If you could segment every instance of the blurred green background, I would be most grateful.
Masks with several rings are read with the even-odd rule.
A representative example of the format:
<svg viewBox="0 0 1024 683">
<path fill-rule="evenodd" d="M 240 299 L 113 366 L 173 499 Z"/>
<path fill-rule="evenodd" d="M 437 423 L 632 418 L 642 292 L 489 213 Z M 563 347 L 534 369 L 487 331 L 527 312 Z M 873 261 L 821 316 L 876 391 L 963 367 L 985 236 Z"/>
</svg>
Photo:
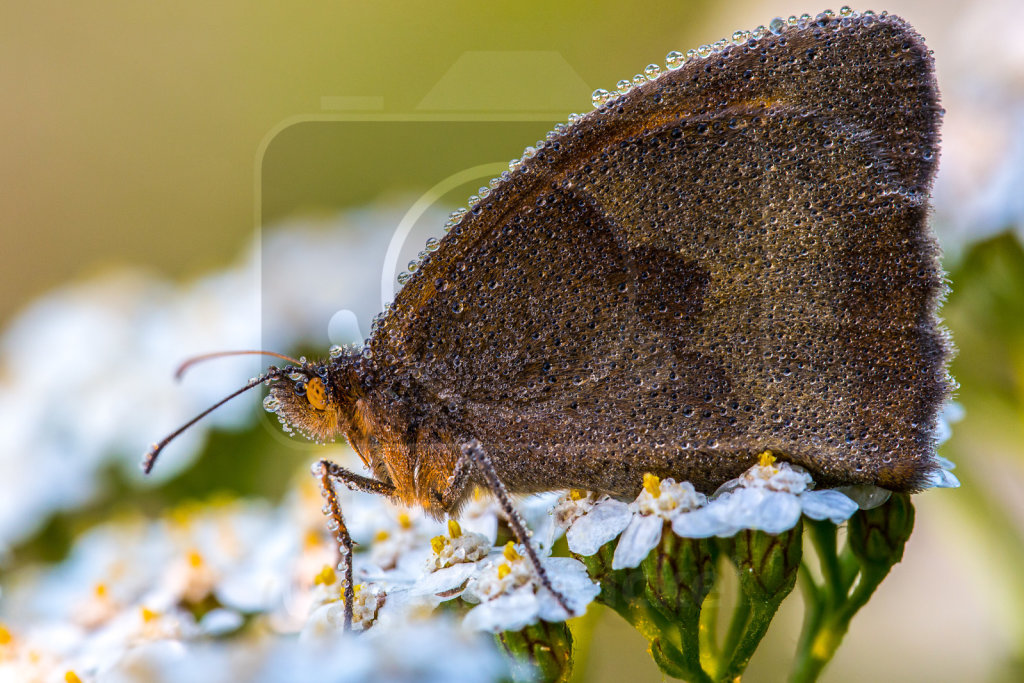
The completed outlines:
<svg viewBox="0 0 1024 683">
<path fill-rule="evenodd" d="M 309 211 L 361 206 L 424 190 L 412 169 L 428 156 L 454 168 L 493 161 L 493 153 L 437 137 L 432 144 L 352 145 L 343 149 L 374 181 L 348 188 L 327 182 L 320 167 L 265 156 L 293 122 L 349 115 L 363 118 L 502 113 L 527 127 L 590 108 L 590 92 L 664 60 L 665 52 L 697 46 L 785 15 L 820 12 L 821 6 L 775 2 L 533 2 L 137 3 L 114 0 L 102 3 L 6 3 L 0 23 L 0 231 L 0 325 L 48 288 L 128 264 L 182 281 L 232 262 L 260 224 L 288 218 L 293 208 Z M 947 111 L 934 225 L 945 247 L 953 291 L 944 310 L 960 352 L 954 366 L 966 415 L 942 453 L 960 464 L 961 489 L 918 496 L 919 523 L 906 557 L 857 620 L 824 680 L 1016 680 L 1024 653 L 1024 504 L 1024 256 L 1018 239 L 1024 162 L 1024 55 L 1011 34 L 1024 20 L 1019 2 L 930 2 L 919 0 L 876 6 L 909 19 L 934 49 Z M 270 457 L 278 443 L 255 430 L 241 435 L 215 435 L 198 465 L 145 500 L 154 512 L 162 502 L 227 487 L 237 492 L 279 495 L 289 472 L 307 463 Z M 600 623 L 587 674 L 589 680 L 661 680 L 639 637 L 611 615 Z M 787 669 L 802 612 L 791 598 L 750 669 L 747 680 L 774 680 Z M 109 501 L 78 518 L 53 521 L 42 535 L 56 548 L 85 522 L 109 514 Z M 299 188 L 321 198 L 322 206 L 265 196 L 267 169 L 283 174 L 270 185 Z M 538 134 L 492 142 L 513 157 Z M 227 454 L 247 450 L 251 467 L 238 478 Z M 39 543 L 15 551 L 26 561 L 53 552 Z"/>
</svg>

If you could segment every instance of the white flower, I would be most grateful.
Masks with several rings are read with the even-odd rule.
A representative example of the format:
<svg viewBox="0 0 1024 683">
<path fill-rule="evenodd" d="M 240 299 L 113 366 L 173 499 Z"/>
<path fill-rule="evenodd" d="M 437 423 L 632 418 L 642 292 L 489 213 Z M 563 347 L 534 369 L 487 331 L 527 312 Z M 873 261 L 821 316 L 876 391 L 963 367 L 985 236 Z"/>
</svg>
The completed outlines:
<svg viewBox="0 0 1024 683">
<path fill-rule="evenodd" d="M 175 683 L 179 681 L 203 681 L 207 683 L 229 683 L 243 679 L 255 683 L 282 683 L 290 681 L 309 683 L 367 683 L 381 681 L 415 681 L 419 683 L 445 683 L 455 680 L 478 683 L 503 680 L 507 674 L 504 663 L 490 639 L 462 628 L 451 619 L 410 619 L 385 631 L 374 628 L 356 637 L 333 628 L 302 638 L 276 636 L 268 633 L 221 642 L 199 641 L 159 641 L 140 644 L 113 666 L 104 671 L 102 679 L 105 683 Z"/>
<path fill-rule="evenodd" d="M 426 573 L 416 581 L 410 590 L 412 596 L 430 597 L 435 604 L 461 595 L 468 583 L 469 578 L 477 571 L 477 563 L 487 557 L 492 550 L 492 543 L 487 537 L 479 533 L 464 531 L 459 523 L 454 520 L 448 520 L 449 536 L 437 536 L 431 539 L 431 554 L 426 563 Z"/>
<path fill-rule="evenodd" d="M 812 490 L 813 479 L 802 467 L 778 461 L 767 451 L 761 455 L 760 461 L 736 479 L 722 485 L 702 514 L 718 521 L 723 528 L 716 533 L 720 536 L 730 536 L 743 529 L 754 529 L 776 534 L 793 528 L 802 514 L 817 520 L 828 519 L 837 524 L 846 520 L 858 510 L 858 504 L 849 497 L 834 489 Z M 677 533 L 684 536 L 686 529 L 677 529 Z"/>
<path fill-rule="evenodd" d="M 566 538 L 570 550 L 578 555 L 589 556 L 595 554 L 603 545 L 616 537 L 625 530 L 633 516 L 627 504 L 606 496 L 595 499 L 594 494 L 570 491 L 561 498 L 552 512 L 556 525 L 567 529 Z"/>
<path fill-rule="evenodd" d="M 633 514 L 616 547 L 612 565 L 613 570 L 638 566 L 660 541 L 666 523 L 671 524 L 674 531 L 677 525 L 682 529 L 692 528 L 689 534 L 675 532 L 681 536 L 697 536 L 714 535 L 719 529 L 713 524 L 714 519 L 695 515 L 708 504 L 706 496 L 696 491 L 690 482 L 677 483 L 671 478 L 661 480 L 652 474 L 645 474 L 643 490 L 629 507 Z"/>
<path fill-rule="evenodd" d="M 540 620 L 560 621 L 583 614 L 589 604 L 600 591 L 600 586 L 592 581 L 582 563 L 572 558 L 558 557 L 542 558 L 541 563 L 552 585 L 569 603 L 572 613 L 567 613 L 553 594 L 540 586 L 536 573 L 529 560 L 518 553 L 510 541 L 501 554 L 501 560 L 481 563 L 478 570 L 471 578 L 463 596 L 467 601 L 480 603 L 466 614 L 464 623 L 468 628 L 494 632 L 519 630 Z"/>
<path fill-rule="evenodd" d="M 431 539 L 431 545 L 432 553 L 427 563 L 427 571 L 434 571 L 461 563 L 471 563 L 486 557 L 492 548 L 492 544 L 488 538 L 482 534 L 463 531 L 460 524 L 454 520 L 448 520 L 449 536 L 437 536 Z"/>
<path fill-rule="evenodd" d="M 333 592 L 333 598 L 318 606 L 311 614 L 302 632 L 302 637 L 307 638 L 319 637 L 332 630 L 342 630 L 344 625 L 344 601 L 342 597 L 343 586 L 339 581 L 326 587 Z M 354 587 L 352 629 L 358 631 L 366 630 L 372 627 L 378 618 L 378 614 L 388 601 L 388 592 L 381 586 L 370 584 L 359 584 Z"/>
</svg>

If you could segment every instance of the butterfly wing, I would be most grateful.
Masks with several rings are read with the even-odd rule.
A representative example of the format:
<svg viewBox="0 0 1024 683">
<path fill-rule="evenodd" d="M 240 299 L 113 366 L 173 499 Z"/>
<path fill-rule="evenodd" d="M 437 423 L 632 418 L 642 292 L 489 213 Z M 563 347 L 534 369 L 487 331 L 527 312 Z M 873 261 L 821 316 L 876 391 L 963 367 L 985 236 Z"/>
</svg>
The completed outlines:
<svg viewBox="0 0 1024 683">
<path fill-rule="evenodd" d="M 665 74 L 602 107 L 563 130 L 467 214 L 404 289 L 370 343 L 390 386 L 413 387 L 452 424 L 445 431 L 481 439 L 511 490 L 532 491 L 572 486 L 614 492 L 636 491 L 643 471 L 689 480 L 707 491 L 743 470 L 766 448 L 809 469 L 819 484 L 874 483 L 900 491 L 918 488 L 932 465 L 936 416 L 948 391 L 947 344 L 935 314 L 944 287 L 937 248 L 926 224 L 928 192 L 936 164 L 939 109 L 931 57 L 918 36 L 898 18 L 828 20 L 733 47 Z"/>
</svg>

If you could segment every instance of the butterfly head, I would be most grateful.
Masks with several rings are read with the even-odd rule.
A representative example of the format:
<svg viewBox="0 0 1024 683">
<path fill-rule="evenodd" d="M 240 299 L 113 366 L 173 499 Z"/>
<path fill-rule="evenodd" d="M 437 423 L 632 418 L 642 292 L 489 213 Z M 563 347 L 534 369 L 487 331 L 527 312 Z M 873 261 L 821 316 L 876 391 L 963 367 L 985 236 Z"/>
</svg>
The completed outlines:
<svg viewBox="0 0 1024 683">
<path fill-rule="evenodd" d="M 275 413 L 287 431 L 293 430 L 314 441 L 321 443 L 333 441 L 347 429 L 354 400 L 351 393 L 344 358 L 324 362 L 308 363 L 280 369 L 280 374 L 270 381 L 270 392 L 264 402 L 264 407 L 270 412 Z"/>
</svg>

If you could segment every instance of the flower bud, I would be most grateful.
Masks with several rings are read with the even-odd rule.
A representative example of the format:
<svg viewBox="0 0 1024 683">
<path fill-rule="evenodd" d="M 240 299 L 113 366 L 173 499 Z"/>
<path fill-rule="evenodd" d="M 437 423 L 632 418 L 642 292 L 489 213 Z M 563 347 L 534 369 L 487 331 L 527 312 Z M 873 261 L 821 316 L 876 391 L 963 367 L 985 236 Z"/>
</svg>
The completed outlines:
<svg viewBox="0 0 1024 683">
<path fill-rule="evenodd" d="M 506 631 L 497 635 L 497 639 L 502 648 L 510 655 L 513 679 L 517 681 L 569 681 L 572 670 L 572 635 L 566 622 L 553 622 L 541 621 L 518 631 Z"/>
<path fill-rule="evenodd" d="M 850 519 L 848 530 L 848 542 L 851 550 L 860 563 L 865 566 L 873 566 L 887 570 L 902 559 L 904 547 L 912 532 L 914 521 L 914 509 L 909 496 L 905 494 L 893 494 L 885 504 L 869 510 L 861 510 Z"/>
<path fill-rule="evenodd" d="M 773 603 L 777 605 L 794 587 L 802 557 L 802 522 L 798 522 L 796 526 L 777 535 L 755 530 L 743 530 L 731 539 L 731 555 L 738 572 L 741 589 L 752 603 Z"/>
<path fill-rule="evenodd" d="M 680 622 L 688 622 L 697 617 L 701 606 L 713 583 L 715 563 L 713 552 L 713 541 L 705 539 L 680 538 L 668 529 L 662 536 L 660 543 L 641 564 L 647 583 L 647 598 L 666 618 Z"/>
</svg>

